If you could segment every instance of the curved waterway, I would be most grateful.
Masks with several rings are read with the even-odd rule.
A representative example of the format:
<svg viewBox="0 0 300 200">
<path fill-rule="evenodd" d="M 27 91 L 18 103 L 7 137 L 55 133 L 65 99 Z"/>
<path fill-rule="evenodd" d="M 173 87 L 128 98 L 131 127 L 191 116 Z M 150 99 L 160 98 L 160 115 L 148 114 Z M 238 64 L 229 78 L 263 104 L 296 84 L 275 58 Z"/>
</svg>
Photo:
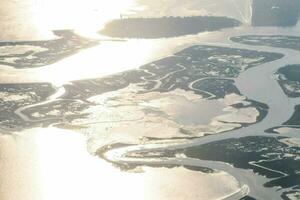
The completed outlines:
<svg viewBox="0 0 300 200">
<path fill-rule="evenodd" d="M 290 100 L 285 94 L 273 75 L 279 68 L 288 64 L 295 64 L 300 63 L 300 52 L 284 49 L 268 47 L 256 47 L 238 44 L 228 41 L 225 43 L 199 43 L 205 44 L 222 46 L 236 48 L 242 48 L 255 50 L 281 53 L 286 56 L 282 59 L 257 66 L 247 70 L 240 75 L 236 80 L 236 85 L 243 95 L 251 99 L 265 103 L 269 106 L 268 114 L 262 121 L 248 127 L 227 132 L 208 136 L 182 142 L 174 140 L 174 144 L 160 142 L 160 144 L 138 145 L 117 148 L 109 150 L 102 155 L 104 158 L 114 163 L 124 164 L 145 165 L 157 164 L 158 165 L 182 165 L 204 167 L 227 172 L 236 178 L 241 184 L 242 188 L 240 192 L 233 194 L 229 197 L 224 197 L 224 199 L 240 199 L 242 194 L 249 193 L 249 195 L 260 199 L 280 199 L 281 192 L 274 188 L 266 188 L 262 185 L 269 180 L 262 176 L 255 174 L 254 171 L 235 168 L 225 163 L 220 162 L 186 158 L 138 158 L 130 156 L 130 154 L 153 152 L 159 150 L 167 150 L 180 149 L 207 144 L 212 142 L 219 141 L 226 139 L 250 136 L 264 136 L 273 137 L 265 132 L 265 130 L 279 125 L 291 117 L 295 106 L 298 102 L 295 100 Z M 250 187 L 248 192 L 245 187 Z"/>
<path fill-rule="evenodd" d="M 48 119 L 44 119 L 40 120 L 38 119 L 31 119 L 25 114 L 23 112 L 28 109 L 39 106 L 44 105 L 57 101 L 59 101 L 62 96 L 66 93 L 66 91 L 64 87 L 59 87 L 54 94 L 47 98 L 46 100 L 39 103 L 29 105 L 20 107 L 16 111 L 15 109 L 15 114 L 16 114 L 23 120 L 27 122 L 35 122 L 49 120 L 49 117 Z"/>
<path fill-rule="evenodd" d="M 228 164 L 221 162 L 196 159 L 178 155 L 173 158 L 143 158 L 129 156 L 138 153 L 145 153 L 160 150 L 164 150 L 183 149 L 189 147 L 197 146 L 232 138 L 237 138 L 249 136 L 263 136 L 274 137 L 264 132 L 267 129 L 280 125 L 292 116 L 297 100 L 291 100 L 286 96 L 273 75 L 279 68 L 287 64 L 300 64 L 300 52 L 286 49 L 267 47 L 258 47 L 239 44 L 231 42 L 229 38 L 246 32 L 250 34 L 261 34 L 261 32 L 256 33 L 254 28 L 251 33 L 247 30 L 239 29 L 231 32 L 227 31 L 224 35 L 220 36 L 221 33 L 211 34 L 214 36 L 203 37 L 203 39 L 201 34 L 195 37 L 191 36 L 187 43 L 181 45 L 182 48 L 194 44 L 200 44 L 246 49 L 281 53 L 286 56 L 281 59 L 251 68 L 240 74 L 235 80 L 235 84 L 242 94 L 249 98 L 269 105 L 268 115 L 261 121 L 253 125 L 219 134 L 216 134 L 194 139 L 182 140 L 169 140 L 165 143 L 163 139 L 156 143 L 152 144 L 136 145 L 114 148 L 106 150 L 102 153 L 102 157 L 108 161 L 117 164 L 131 164 L 140 166 L 156 164 L 157 165 L 175 165 L 186 166 L 205 167 L 220 171 L 224 171 L 238 180 L 240 189 L 222 198 L 223 199 L 239 199 L 247 194 L 259 199 L 280 199 L 283 190 L 279 191 L 275 188 L 267 188 L 262 185 L 270 179 L 259 175 L 250 170 L 236 168 Z M 25 115 L 24 111 L 30 108 L 47 104 L 59 100 L 66 92 L 65 88 L 62 86 L 57 89 L 57 92 L 44 101 L 34 104 L 18 108 L 15 113 L 25 121 L 36 121 Z M 167 51 L 167 53 L 178 50 L 173 45 L 172 50 Z M 157 80 L 158 86 L 161 80 Z M 191 83 L 191 87 L 195 83 Z M 174 42 L 178 41 L 175 38 Z"/>
</svg>

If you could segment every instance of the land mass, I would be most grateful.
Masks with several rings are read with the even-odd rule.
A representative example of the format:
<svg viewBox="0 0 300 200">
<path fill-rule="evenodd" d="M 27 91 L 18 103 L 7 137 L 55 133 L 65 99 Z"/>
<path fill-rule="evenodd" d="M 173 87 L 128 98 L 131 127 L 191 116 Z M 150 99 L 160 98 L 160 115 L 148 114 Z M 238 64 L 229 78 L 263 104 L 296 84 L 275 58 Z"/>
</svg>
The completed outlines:
<svg viewBox="0 0 300 200">
<path fill-rule="evenodd" d="M 240 25 L 241 23 L 237 20 L 225 17 L 201 16 L 192 16 L 188 17 L 172 17 L 150 18 L 131 18 L 121 19 L 115 20 L 107 24 L 104 29 L 99 31 L 100 34 L 106 35 L 111 37 L 124 38 L 154 38 L 175 37 L 179 36 L 196 34 L 201 32 L 210 31 L 214 31 L 219 30 L 223 28 L 235 27 Z"/>
<path fill-rule="evenodd" d="M 67 57 L 77 53 L 83 49 L 92 47 L 99 44 L 99 41 L 82 37 L 76 34 L 70 30 L 58 30 L 52 32 L 58 37 L 57 39 L 36 41 L 22 41 L 4 42 L 0 42 L 0 65 L 4 65 L 11 66 L 18 69 L 27 68 L 33 68 L 40 67 L 52 64 L 61 60 Z"/>
<path fill-rule="evenodd" d="M 242 35 L 244 36 L 240 36 L 232 37 L 230 39 L 231 41 L 243 44 L 251 45 L 256 46 L 267 46 L 281 48 L 290 49 L 300 51 L 300 37 L 295 36 L 279 35 Z"/>
</svg>

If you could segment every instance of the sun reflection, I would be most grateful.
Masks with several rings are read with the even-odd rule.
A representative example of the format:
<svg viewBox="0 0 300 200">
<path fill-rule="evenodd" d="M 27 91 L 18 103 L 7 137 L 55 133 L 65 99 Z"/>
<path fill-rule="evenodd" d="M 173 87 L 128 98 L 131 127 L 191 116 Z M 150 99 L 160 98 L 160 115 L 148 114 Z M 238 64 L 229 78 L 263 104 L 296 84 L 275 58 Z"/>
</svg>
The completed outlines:
<svg viewBox="0 0 300 200">
<path fill-rule="evenodd" d="M 104 77 L 102 76 L 110 75 L 128 70 L 137 68 L 145 64 L 171 55 L 197 42 L 213 40 L 216 36 L 210 38 L 208 33 L 202 33 L 195 36 L 187 36 L 175 38 L 149 40 L 139 39 L 134 39 L 123 41 L 103 41 L 97 46 L 82 51 L 72 56 L 67 57 L 60 61 L 53 64 L 37 68 L 17 69 L 3 65 L 1 65 L 2 70 L 0 74 L 0 79 L 4 82 L 10 83 L 39 82 L 50 82 L 58 86 L 74 80 L 78 80 Z"/>
<path fill-rule="evenodd" d="M 108 1 L 104 0 L 41 0 L 35 0 L 34 9 L 34 13 L 36 26 L 45 30 L 62 29 L 70 28 L 74 29 L 78 32 L 86 34 L 97 31 L 107 22 L 113 19 L 118 18 L 124 14 L 129 14 L 136 6 L 133 0 L 112 0 Z"/>
<path fill-rule="evenodd" d="M 209 174 L 187 170 L 182 167 L 176 167 L 172 169 L 164 168 L 159 168 L 143 167 L 131 172 L 121 171 L 110 164 L 97 157 L 92 156 L 87 153 L 85 139 L 83 135 L 69 131 L 53 128 L 44 130 L 38 135 L 37 140 L 40 166 L 44 200 L 64 200 L 68 199 L 77 200 L 81 200 L 85 199 L 92 200 L 97 200 L 101 199 L 110 200 L 124 199 L 139 200 L 143 199 L 148 200 L 158 199 L 171 200 L 175 199 L 179 200 L 202 199 L 218 199 L 239 190 L 239 183 L 231 176 L 224 172 L 220 172 Z"/>
<path fill-rule="evenodd" d="M 130 173 L 121 174 L 121 171 L 115 168 L 108 163 L 96 157 L 91 156 L 86 149 L 85 139 L 82 135 L 69 131 L 59 130 L 61 129 L 50 128 L 42 131 L 37 137 L 36 141 L 37 141 L 39 157 L 39 165 L 41 172 L 41 179 L 43 190 L 43 200 L 63 200 L 68 199 L 77 200 L 90 199 L 88 200 L 111 199 L 122 199 L 129 191 L 134 189 L 135 196 L 141 197 L 143 193 L 143 186 L 141 178 Z M 134 200 L 139 198 L 133 198 Z"/>
<path fill-rule="evenodd" d="M 71 131 L 55 128 L 38 128 L 24 131 L 11 136 L 0 136 L 0 156 L 2 159 L 0 165 L 1 172 L 0 177 L 0 200 L 64 200 L 68 199 L 75 200 L 97 200 L 101 199 L 110 200 L 125 199 L 138 200 L 142 199 L 146 200 L 159 199 L 169 200 L 176 199 L 180 200 L 199 199 L 217 199 L 239 189 L 239 185 L 234 178 L 223 172 L 208 174 L 188 170 L 182 167 L 168 168 L 162 168 L 140 167 L 131 172 L 122 171 L 111 164 L 98 157 L 90 155 L 87 151 L 86 144 L 86 138 L 84 135 Z"/>
<path fill-rule="evenodd" d="M 82 51 L 75 56 L 69 57 L 57 63 L 42 68 L 35 71 L 34 75 L 42 80 L 51 82 L 57 85 L 59 85 L 71 80 L 75 80 L 91 78 L 96 78 L 120 72 L 127 70 L 136 68 L 151 60 L 151 58 L 158 48 L 158 44 L 152 41 L 142 40 L 130 40 L 132 41 L 120 42 L 103 42 L 98 46 L 90 49 L 86 51 Z M 63 76 L 59 75 L 58 76 L 58 72 L 63 72 Z"/>
</svg>

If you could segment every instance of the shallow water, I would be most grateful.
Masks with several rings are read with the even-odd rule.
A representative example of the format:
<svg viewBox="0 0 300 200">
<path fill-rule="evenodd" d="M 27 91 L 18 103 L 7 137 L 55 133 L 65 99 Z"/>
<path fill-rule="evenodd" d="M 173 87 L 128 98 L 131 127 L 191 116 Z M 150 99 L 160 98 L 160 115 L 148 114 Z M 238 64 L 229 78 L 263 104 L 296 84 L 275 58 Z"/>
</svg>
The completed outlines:
<svg viewBox="0 0 300 200">
<path fill-rule="evenodd" d="M 298 145 L 299 139 L 298 130 L 281 128 L 280 136 L 291 137 L 283 140 L 264 132 L 268 129 L 280 126 L 290 118 L 299 99 L 290 99 L 281 88 L 274 76 L 277 70 L 287 64 L 300 64 L 299 52 L 289 49 L 233 43 L 229 37 L 249 34 L 254 35 L 274 34 L 279 35 L 300 35 L 299 24 L 294 27 L 285 28 L 273 27 L 249 27 L 252 15 L 249 1 L 244 2 L 224 0 L 217 3 L 211 3 L 205 0 L 197 1 L 156 1 L 146 2 L 142 0 L 106 3 L 102 1 L 77 1 L 69 12 L 65 12 L 71 2 L 65 1 L 61 4 L 57 1 L 11 1 L 0 4 L 1 11 L 5 13 L 5 19 L 0 21 L 0 25 L 4 30 L 0 35 L 0 40 L 50 40 L 54 38 L 51 29 L 74 29 L 77 34 L 97 40 L 100 44 L 77 52 L 49 65 L 45 65 L 35 68 L 17 69 L 10 66 L 1 65 L 0 83 L 14 83 L 37 82 L 39 86 L 29 86 L 21 93 L 16 85 L 2 85 L 1 102 L 2 107 L 11 110 L 1 117 L 0 156 L 0 199 L 6 200 L 63 199 L 159 199 L 239 199 L 247 195 L 262 199 L 279 199 L 281 194 L 292 188 L 277 189 L 270 178 L 253 172 L 257 167 L 270 173 L 279 172 L 288 174 L 277 169 L 276 165 L 269 167 L 260 166 L 261 159 L 250 164 L 253 168 L 242 168 L 222 159 L 217 162 L 214 153 L 205 155 L 205 147 L 248 136 L 259 139 L 252 144 L 263 146 L 262 153 L 269 143 L 258 137 L 271 138 L 266 140 L 289 145 L 288 150 L 292 149 Z M 108 92 L 98 93 L 103 83 L 99 78 L 124 71 L 138 68 L 154 61 L 165 58 L 193 45 L 209 45 L 281 53 L 285 54 L 284 58 L 264 63 L 241 72 L 237 77 L 231 77 L 242 96 L 236 97 L 209 99 L 194 92 L 181 89 L 172 90 L 172 85 L 165 91 L 146 89 L 139 91 L 142 86 L 133 81 L 132 85 L 114 89 L 115 84 L 123 84 L 122 74 L 106 82 Z M 95 34 L 109 20 L 122 17 L 184 16 L 196 15 L 210 14 L 235 18 L 244 23 L 242 27 L 165 39 L 135 39 L 115 40 Z M 154 82 L 154 88 L 164 89 L 163 80 L 180 80 L 168 78 L 183 70 L 183 65 L 175 65 L 181 69 L 164 72 L 165 68 L 161 64 L 162 74 L 155 74 L 144 67 L 143 81 Z M 12 52 L 23 54 L 29 47 L 15 51 L 12 47 L 1 47 L 0 54 L 5 57 Z M 9 117 L 17 119 L 17 127 L 4 126 Z M 250 101 L 255 101 L 259 106 L 253 103 L 250 107 L 233 107 L 232 98 L 239 104 L 248 105 Z M 223 61 L 233 62 L 232 56 L 219 56 L 218 64 Z M 186 149 L 203 152 L 187 158 Z M 283 149 L 283 158 L 291 157 L 291 153 Z M 40 86 L 38 82 L 49 82 L 53 84 Z M 267 104 L 263 112 L 257 110 Z M 227 148 L 239 147 L 239 142 L 235 145 Z M 245 149 L 252 152 L 260 149 Z M 246 155 L 241 160 L 252 158 Z M 34 51 L 45 51 L 35 47 Z M 16 60 L 8 59 L 10 63 Z M 44 128 L 31 128 L 45 126 Z"/>
<path fill-rule="evenodd" d="M 123 172 L 104 161 L 92 156 L 86 152 L 86 147 L 85 138 L 78 133 L 52 128 L 46 129 L 33 129 L 10 136 L 0 136 L 1 148 L 1 154 L 2 161 L 0 166 L 1 170 L 1 199 L 5 199 L 16 200 L 21 198 L 25 200 L 42 199 L 48 200 L 55 199 L 61 200 L 70 198 L 76 200 L 88 198 L 92 200 L 101 198 L 110 199 L 128 198 L 133 199 L 194 199 L 200 196 L 207 199 L 218 199 L 229 193 L 234 193 L 239 189 L 239 185 L 233 177 L 223 172 L 218 172 L 211 174 L 196 172 L 183 168 L 161 169 L 143 167 L 134 172 Z M 226 183 L 225 187 L 221 186 Z M 180 188 L 176 193 L 177 188 Z"/>
</svg>

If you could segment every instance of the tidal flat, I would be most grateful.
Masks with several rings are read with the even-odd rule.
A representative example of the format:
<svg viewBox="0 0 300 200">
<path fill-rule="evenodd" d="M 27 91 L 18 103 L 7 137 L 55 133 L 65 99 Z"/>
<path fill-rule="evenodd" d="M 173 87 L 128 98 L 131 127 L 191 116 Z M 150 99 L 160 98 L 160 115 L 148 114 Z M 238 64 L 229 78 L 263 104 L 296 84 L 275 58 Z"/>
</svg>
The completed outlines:
<svg viewBox="0 0 300 200">
<path fill-rule="evenodd" d="M 99 41 L 85 38 L 75 34 L 72 30 L 58 30 L 53 32 L 58 39 L 35 41 L 24 41 L 4 42 L 0 42 L 0 65 L 12 66 L 19 69 L 26 68 L 33 68 L 40 67 L 52 64 L 66 58 L 67 57 L 79 52 L 81 50 L 86 48 L 90 48 L 99 44 Z"/>
<path fill-rule="evenodd" d="M 31 72 L 47 69 L 70 69 L 61 77 L 57 75 L 61 73 L 45 74 L 63 80 L 58 84 L 37 81 L 24 84 L 20 79 L 11 80 L 16 83 L 4 84 L 7 79 L 3 79 L 0 100 L 5 110 L 1 110 L 1 156 L 5 162 L 0 163 L 1 172 L 6 172 L 0 174 L 3 185 L 1 192 L 3 199 L 18 200 L 22 195 L 26 200 L 41 199 L 117 199 L 121 198 L 142 199 L 212 199 L 293 199 L 299 197 L 299 173 L 297 169 L 299 162 L 299 130 L 290 126 L 277 128 L 278 134 L 268 134 L 263 131 L 268 128 L 278 126 L 288 120 L 294 110 L 297 100 L 286 95 L 278 83 L 277 76 L 273 74 L 287 64 L 297 64 L 299 52 L 289 49 L 233 43 L 228 38 L 249 34 L 268 34 L 261 29 L 240 27 L 231 30 L 225 29 L 219 32 L 164 39 L 165 43 L 159 41 L 159 45 L 171 45 L 172 51 L 163 52 L 150 62 L 142 56 L 149 53 L 147 45 L 141 52 L 139 46 L 159 40 L 137 40 L 101 42 L 96 48 L 87 48 L 78 41 L 68 41 L 71 45 L 66 47 L 71 54 L 63 54 L 57 49 L 59 59 L 53 59 L 54 53 L 47 54 L 52 64 L 33 62 L 33 67 L 23 65 Z M 46 50 L 38 47 L 17 46 L 4 48 L 1 55 L 9 62 L 17 58 L 32 59 L 23 53 L 32 47 L 33 55 L 41 55 L 35 52 Z M 110 71 L 111 63 L 119 64 L 125 70 L 106 76 L 98 76 L 97 72 L 104 70 Z M 116 52 L 110 49 L 115 56 L 111 60 L 103 50 L 98 52 L 100 45 L 104 49 L 112 45 L 128 47 Z M 141 58 L 144 62 L 128 69 L 128 60 Z M 25 76 L 25 69 L 3 65 L 3 73 L 9 68 Z M 94 75 L 88 76 L 64 78 L 76 73 L 81 66 L 81 72 Z M 101 65 L 91 62 L 90 58 L 107 61 Z M 102 40 L 82 39 L 92 45 Z M 7 192 L 9 188 L 20 191 L 16 194 Z M 23 187 L 16 187 L 16 181 L 23 183 Z M 81 62 L 66 62 L 70 59 Z M 92 70 L 91 65 L 99 67 Z M 13 59 L 7 59 L 12 53 Z M 19 164 L 12 167 L 14 162 Z M 37 191 L 30 190 L 37 187 Z"/>
<path fill-rule="evenodd" d="M 229 164 L 236 168 L 247 169 L 245 170 L 251 169 L 254 173 L 267 178 L 263 186 L 267 188 L 276 188 L 281 191 L 282 195 L 280 196 L 287 198 L 286 195 L 289 194 L 297 196 L 300 178 L 298 168 L 300 160 L 300 150 L 297 143 L 287 142 L 291 140 L 282 136 L 276 138 L 272 137 L 258 136 L 248 136 L 250 137 L 233 138 L 205 144 L 203 145 L 186 147 L 181 149 L 179 144 L 177 149 L 175 145 L 170 149 L 165 151 L 163 148 L 150 148 L 147 150 L 137 148 L 128 152 L 123 156 L 128 157 L 129 162 L 136 159 L 142 158 L 150 160 L 159 155 L 159 159 L 163 162 L 163 160 L 169 160 L 172 164 L 171 160 L 181 154 L 185 155 L 183 158 L 192 165 L 194 159 L 203 161 L 206 165 L 206 161 L 217 161 Z M 262 198 L 261 194 L 256 194 L 256 196 Z"/>
<path fill-rule="evenodd" d="M 69 125 L 73 123 L 78 126 L 83 126 L 87 124 L 102 124 L 111 126 L 110 121 L 117 125 L 118 120 L 122 124 L 131 127 L 130 123 L 142 124 L 141 126 L 154 124 L 156 126 L 163 123 L 157 124 L 158 117 L 167 124 L 172 123 L 167 127 L 174 127 L 173 131 L 166 131 L 170 133 L 175 131 L 183 136 L 187 134 L 192 137 L 201 132 L 201 135 L 230 130 L 251 124 L 263 119 L 269 108 L 262 103 L 249 99 L 241 94 L 234 84 L 234 78 L 247 69 L 282 58 L 282 54 L 213 46 L 197 45 L 185 49 L 173 55 L 142 66 L 138 69 L 128 71 L 102 78 L 74 81 L 59 87 L 47 85 L 43 89 L 51 93 L 44 101 L 33 102 L 28 106 L 25 101 L 23 105 L 16 104 L 10 121 L 3 120 L 2 125 L 17 126 L 13 121 L 23 124 L 27 127 L 43 126 L 52 124 Z M 187 117 L 180 116 L 189 106 L 191 110 L 196 109 L 209 109 L 211 114 L 195 123 L 187 124 L 182 119 Z M 29 90 L 35 86 L 42 87 L 42 83 L 22 85 Z M 16 91 L 11 90 L 5 91 L 5 84 L 2 88 L 7 95 L 19 95 Z M 178 107 L 177 114 L 169 111 L 172 106 Z M 2 102 L 5 104 L 15 104 L 14 100 Z M 30 95 L 29 101 L 38 98 Z M 97 112 L 92 109 L 101 110 L 106 112 Z M 18 83 L 12 87 L 21 87 Z M 144 124 L 146 120 L 152 122 Z M 153 135 L 146 134 L 146 136 L 153 137 Z M 172 102 L 172 97 L 177 100 Z"/>
<path fill-rule="evenodd" d="M 268 46 L 273 47 L 290 49 L 300 51 L 300 37 L 296 36 L 284 35 L 244 35 L 240 36 L 232 37 L 230 39 L 234 42 L 240 43 L 243 44 L 258 46 Z"/>
</svg>

